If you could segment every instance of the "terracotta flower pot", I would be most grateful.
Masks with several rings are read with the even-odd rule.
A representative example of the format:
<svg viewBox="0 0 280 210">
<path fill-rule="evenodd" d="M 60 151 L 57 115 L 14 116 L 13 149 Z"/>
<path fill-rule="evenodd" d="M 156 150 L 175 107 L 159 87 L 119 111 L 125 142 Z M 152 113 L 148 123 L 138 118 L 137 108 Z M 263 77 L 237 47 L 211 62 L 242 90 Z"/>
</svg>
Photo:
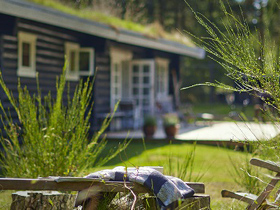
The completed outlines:
<svg viewBox="0 0 280 210">
<path fill-rule="evenodd" d="M 176 136 L 179 130 L 180 126 L 178 123 L 177 125 L 173 125 L 165 126 L 164 129 L 165 133 L 167 138 L 175 138 L 175 134 Z"/>
<path fill-rule="evenodd" d="M 147 126 L 143 126 L 143 131 L 146 138 L 153 138 L 155 131 L 156 133 L 157 126 L 151 125 L 145 125 Z"/>
</svg>

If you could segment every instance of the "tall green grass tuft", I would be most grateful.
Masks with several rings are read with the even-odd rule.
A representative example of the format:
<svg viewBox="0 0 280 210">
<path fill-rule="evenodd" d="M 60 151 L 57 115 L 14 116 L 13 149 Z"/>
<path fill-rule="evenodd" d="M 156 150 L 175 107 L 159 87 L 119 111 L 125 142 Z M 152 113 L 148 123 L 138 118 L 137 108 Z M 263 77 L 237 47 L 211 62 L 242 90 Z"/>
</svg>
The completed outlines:
<svg viewBox="0 0 280 210">
<path fill-rule="evenodd" d="M 246 154 L 242 159 L 238 160 L 234 160 L 230 157 L 229 156 L 230 163 L 232 167 L 231 176 L 235 183 L 245 190 L 247 192 L 252 193 L 257 195 L 263 190 L 263 186 L 261 182 L 260 183 L 260 179 L 263 179 L 263 175 L 259 170 L 259 168 L 250 164 L 250 160 L 252 155 L 245 151 L 247 153 Z"/>
<path fill-rule="evenodd" d="M 234 82 L 234 86 L 225 84 L 217 81 L 216 83 L 206 82 L 203 84 L 195 84 L 191 87 L 203 85 L 211 86 L 239 92 L 246 92 L 257 97 L 268 105 L 275 108 L 276 108 L 279 113 L 280 101 L 279 93 L 280 91 L 279 80 L 280 64 L 279 47 L 276 43 L 277 40 L 273 38 L 269 29 L 269 24 L 273 18 L 270 14 L 271 11 L 264 9 L 263 20 L 264 22 L 263 29 L 252 29 L 249 25 L 241 9 L 239 16 L 233 12 L 231 8 L 223 1 L 219 0 L 222 12 L 224 13 L 223 19 L 221 20 L 222 26 L 220 28 L 203 15 L 191 9 L 198 22 L 203 28 L 207 34 L 205 37 L 199 37 L 192 35 L 196 40 L 198 45 L 204 48 L 211 58 L 222 66 L 225 71 L 225 75 Z M 271 10 L 274 9 L 276 11 L 280 9 L 279 5 L 277 1 L 271 0 Z M 189 87 L 183 88 L 188 90 Z M 265 96 L 266 93 L 269 97 Z"/>
<path fill-rule="evenodd" d="M 92 89 L 93 86 L 89 79 L 84 83 L 81 81 L 76 88 L 73 97 L 70 97 L 69 91 L 65 91 L 66 82 L 65 75 L 65 66 L 63 73 L 57 81 L 56 88 L 56 99 L 52 98 L 51 93 L 43 98 L 40 91 L 38 77 L 37 78 L 37 94 L 32 96 L 25 86 L 23 89 L 18 81 L 18 99 L 15 98 L 4 82 L 2 75 L 0 75 L 0 84 L 7 96 L 18 117 L 19 123 L 15 124 L 12 119 L 9 112 L 3 106 L 0 100 L 0 108 L 2 111 L 1 119 L 6 135 L 2 135 L 1 142 L 4 152 L 0 154 L 0 163 L 4 176 L 15 177 L 45 177 L 50 175 L 59 176 L 66 176 L 77 175 L 87 168 L 102 165 L 115 156 L 127 146 L 127 141 L 125 141 L 114 150 L 109 152 L 107 156 L 100 158 L 98 157 L 107 144 L 105 138 L 100 139 L 101 135 L 109 125 L 111 118 L 106 118 L 99 130 L 93 137 L 89 137 L 90 123 L 90 119 L 92 116 L 92 108 L 93 102 L 91 101 Z M 67 100 L 64 100 L 68 95 Z"/>
<path fill-rule="evenodd" d="M 164 162 L 160 163 L 164 168 L 164 173 L 171 176 L 177 177 L 185 181 L 194 182 L 199 182 L 203 177 L 207 171 L 207 169 L 202 172 L 195 173 L 194 170 L 194 165 L 196 148 L 196 144 L 195 143 L 189 152 L 188 150 L 183 158 L 181 158 L 177 157 L 171 154 L 168 156 Z"/>
<path fill-rule="evenodd" d="M 280 9 L 278 1 L 272 0 L 268 2 L 268 6 L 262 8 L 262 25 L 259 29 L 250 27 L 241 9 L 239 15 L 235 14 L 228 4 L 221 0 L 219 0 L 221 8 L 224 14 L 222 21 L 222 28 L 218 26 L 202 14 L 196 12 L 189 6 L 198 22 L 204 29 L 207 35 L 203 37 L 197 37 L 193 35 L 199 45 L 204 48 L 211 58 L 218 63 L 224 68 L 226 76 L 234 82 L 234 86 L 225 84 L 220 82 L 210 83 L 212 82 L 206 82 L 202 84 L 194 84 L 192 87 L 204 85 L 240 92 L 245 92 L 258 98 L 265 106 L 260 110 L 264 116 L 262 120 L 270 121 L 279 127 L 280 101 L 279 95 L 280 91 L 279 79 L 280 77 L 280 50 L 278 40 L 273 37 L 270 24 L 273 20 L 275 22 Z M 235 173 L 234 177 L 237 183 L 245 187 L 249 192 L 258 193 L 260 190 L 258 179 L 262 180 L 261 174 L 252 167 L 249 163 L 249 159 L 247 158 L 239 163 L 231 160 Z M 263 158 L 272 160 L 279 159 L 279 147 L 280 149 L 279 135 L 273 139 L 269 140 L 259 140 L 259 147 L 256 154 Z M 243 172 L 238 169 L 243 167 Z M 191 88 L 187 87 L 183 89 Z"/>
</svg>

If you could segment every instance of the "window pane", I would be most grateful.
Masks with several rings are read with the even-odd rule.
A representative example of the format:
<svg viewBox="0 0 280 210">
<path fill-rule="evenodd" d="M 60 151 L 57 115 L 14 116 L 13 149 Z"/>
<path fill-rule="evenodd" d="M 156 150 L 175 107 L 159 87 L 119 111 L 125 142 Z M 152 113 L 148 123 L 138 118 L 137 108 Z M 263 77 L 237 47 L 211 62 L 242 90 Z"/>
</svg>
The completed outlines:
<svg viewBox="0 0 280 210">
<path fill-rule="evenodd" d="M 138 73 L 139 71 L 139 66 L 135 65 L 133 65 L 133 73 Z"/>
<path fill-rule="evenodd" d="M 161 65 L 157 65 L 157 83 L 156 81 L 157 86 L 156 88 L 157 94 L 166 94 L 166 91 L 165 93 L 167 86 L 167 84 L 165 82 L 167 78 L 166 79 L 167 73 L 166 75 L 167 71 L 167 70 L 165 66 Z"/>
<path fill-rule="evenodd" d="M 115 82 L 114 80 L 115 84 L 118 84 L 118 75 L 115 75 Z"/>
<path fill-rule="evenodd" d="M 76 63 L 75 59 L 76 55 L 75 57 L 76 52 L 74 51 L 70 51 L 69 66 L 70 64 L 69 69 L 72 73 L 73 72 L 75 71 L 75 67 Z"/>
<path fill-rule="evenodd" d="M 133 77 L 133 84 L 139 84 L 139 77 Z"/>
<path fill-rule="evenodd" d="M 89 72 L 90 70 L 90 53 L 88 52 L 80 52 L 79 55 L 79 70 L 81 71 L 85 71 Z"/>
<path fill-rule="evenodd" d="M 117 75 L 118 71 L 118 64 L 116 62 L 114 65 L 114 70 L 116 73 Z"/>
<path fill-rule="evenodd" d="M 143 91 L 144 96 L 145 95 L 149 95 L 150 91 L 149 90 L 151 89 L 147 88 L 144 88 Z"/>
<path fill-rule="evenodd" d="M 22 44 L 22 66 L 30 67 L 30 62 L 31 56 L 30 58 L 31 51 L 30 53 L 31 47 L 30 43 L 24 42 Z"/>
<path fill-rule="evenodd" d="M 144 84 L 149 84 L 150 80 L 149 77 L 144 77 L 143 80 Z"/>
<path fill-rule="evenodd" d="M 137 88 L 133 88 L 133 95 L 138 95 L 139 93 L 139 89 Z"/>
<path fill-rule="evenodd" d="M 144 73 L 149 73 L 150 71 L 150 66 L 148 65 L 144 65 L 143 70 Z"/>
</svg>

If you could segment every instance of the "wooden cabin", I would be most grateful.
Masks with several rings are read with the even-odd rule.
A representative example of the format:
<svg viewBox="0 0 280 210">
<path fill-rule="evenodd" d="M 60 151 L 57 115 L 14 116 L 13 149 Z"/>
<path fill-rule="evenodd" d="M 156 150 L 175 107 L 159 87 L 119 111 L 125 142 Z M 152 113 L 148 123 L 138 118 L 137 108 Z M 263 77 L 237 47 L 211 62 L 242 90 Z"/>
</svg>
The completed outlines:
<svg viewBox="0 0 280 210">
<path fill-rule="evenodd" d="M 120 104 L 110 129 L 118 129 L 139 128 L 143 121 L 143 116 L 149 114 L 155 114 L 158 110 L 163 108 L 160 104 L 169 104 L 163 107 L 173 109 L 176 101 L 176 97 L 174 85 L 180 76 L 181 57 L 188 56 L 200 59 L 204 57 L 204 52 L 201 48 L 190 47 L 176 42 L 148 37 L 142 34 L 122 29 L 117 29 L 110 26 L 63 13 L 59 11 L 22 0 L 0 0 L 0 67 L 7 86 L 15 93 L 17 92 L 17 83 L 19 77 L 23 86 L 27 86 L 30 92 L 36 92 L 36 72 L 39 73 L 40 86 L 44 95 L 51 91 L 55 91 L 56 77 L 60 75 L 65 61 L 65 54 L 69 61 L 68 68 L 66 76 L 71 85 L 71 92 L 79 80 L 88 77 L 96 77 L 94 85 L 93 98 L 94 102 L 93 119 L 93 128 L 98 128 L 105 115 L 113 110 L 116 102 L 120 100 Z M 0 92 L 1 101 L 9 103 L 2 92 Z"/>
</svg>

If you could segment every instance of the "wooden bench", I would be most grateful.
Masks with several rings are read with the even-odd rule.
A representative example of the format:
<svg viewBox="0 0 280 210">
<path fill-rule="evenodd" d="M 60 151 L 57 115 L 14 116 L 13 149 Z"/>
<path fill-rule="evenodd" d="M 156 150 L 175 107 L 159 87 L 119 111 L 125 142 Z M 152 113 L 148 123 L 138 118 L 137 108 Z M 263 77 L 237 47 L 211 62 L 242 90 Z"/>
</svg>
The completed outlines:
<svg viewBox="0 0 280 210">
<path fill-rule="evenodd" d="M 277 202 L 279 198 L 278 195 L 274 202 L 270 202 L 266 199 L 272 191 L 280 180 L 280 164 L 275 162 L 262 160 L 254 158 L 250 160 L 250 164 L 263 168 L 267 169 L 273 172 L 276 172 L 276 174 L 267 185 L 260 195 L 256 195 L 248 193 L 238 192 L 233 192 L 226 190 L 222 190 L 221 195 L 222 193 L 222 197 L 227 197 L 237 199 L 244 202 L 248 203 L 247 209 L 249 210 L 264 209 L 271 208 L 275 208 L 279 209 L 279 205 L 277 205 Z"/>
<path fill-rule="evenodd" d="M 119 192 L 128 192 L 127 188 L 131 188 L 135 194 L 146 193 L 151 193 L 148 189 L 141 185 L 136 183 L 129 182 L 123 183 L 125 182 L 113 181 L 109 181 L 103 182 L 99 180 L 95 179 L 91 179 L 75 177 L 49 177 L 47 178 L 30 179 L 22 178 L 0 178 L 0 190 L 16 190 L 49 191 L 71 191 L 94 190 L 103 193 L 115 194 Z M 205 195 L 200 195 L 200 193 L 205 193 L 205 188 L 203 183 L 185 182 L 192 188 L 193 188 L 196 194 L 181 205 L 189 205 L 192 203 L 198 207 L 194 208 L 190 209 L 210 209 L 210 200 L 209 196 Z"/>
</svg>

